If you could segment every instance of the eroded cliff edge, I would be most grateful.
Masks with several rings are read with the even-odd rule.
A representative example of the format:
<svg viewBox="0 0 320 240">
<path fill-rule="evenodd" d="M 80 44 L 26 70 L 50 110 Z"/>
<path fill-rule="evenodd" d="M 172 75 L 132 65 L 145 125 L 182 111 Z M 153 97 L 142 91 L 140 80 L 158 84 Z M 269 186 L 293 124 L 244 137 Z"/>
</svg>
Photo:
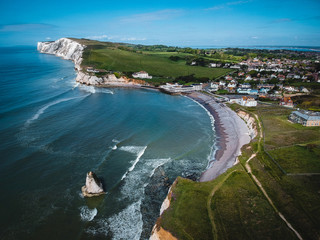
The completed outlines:
<svg viewBox="0 0 320 240">
<path fill-rule="evenodd" d="M 62 38 L 55 41 L 45 42 L 38 42 L 37 46 L 37 50 L 42 53 L 51 54 L 55 55 L 64 59 L 73 61 L 75 65 L 75 69 L 77 73 L 76 82 L 83 84 L 96 86 L 107 87 L 131 87 L 140 86 L 146 83 L 144 81 L 132 79 L 124 77 L 117 78 L 113 73 L 102 75 L 104 76 L 99 77 L 92 73 L 87 72 L 86 69 L 82 69 L 81 64 L 83 60 L 83 54 L 87 46 L 83 45 L 76 41 L 68 38 Z"/>
</svg>

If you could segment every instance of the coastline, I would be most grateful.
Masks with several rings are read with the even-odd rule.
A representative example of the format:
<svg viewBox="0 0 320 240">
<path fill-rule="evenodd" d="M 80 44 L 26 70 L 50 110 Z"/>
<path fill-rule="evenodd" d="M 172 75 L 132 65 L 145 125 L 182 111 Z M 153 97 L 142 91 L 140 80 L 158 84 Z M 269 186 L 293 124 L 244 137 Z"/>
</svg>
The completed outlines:
<svg viewBox="0 0 320 240">
<path fill-rule="evenodd" d="M 223 173 L 229 168 L 233 166 L 236 162 L 237 158 L 241 153 L 240 148 L 251 141 L 249 134 L 249 130 L 245 122 L 233 111 L 222 103 L 218 103 L 211 97 L 202 93 L 198 92 L 194 92 L 187 95 L 190 98 L 196 101 L 208 110 L 215 120 L 214 125 L 217 136 L 217 150 L 213 159 L 210 159 L 207 169 L 202 173 L 199 181 L 202 182 L 210 181 L 214 179 Z"/>
</svg>

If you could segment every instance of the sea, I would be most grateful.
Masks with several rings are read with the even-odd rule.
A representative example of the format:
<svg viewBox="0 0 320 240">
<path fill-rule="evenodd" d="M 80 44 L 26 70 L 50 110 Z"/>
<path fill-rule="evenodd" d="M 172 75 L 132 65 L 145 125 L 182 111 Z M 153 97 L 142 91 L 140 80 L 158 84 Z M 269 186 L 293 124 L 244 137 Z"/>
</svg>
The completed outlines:
<svg viewBox="0 0 320 240">
<path fill-rule="evenodd" d="M 153 90 L 110 88 L 99 88 L 77 84 L 75 80 L 76 74 L 73 63 L 55 56 L 39 53 L 35 47 L 20 47 L 0 48 L 0 204 L 1 208 L 0 229 L 0 239 L 141 239 L 148 239 L 158 216 L 161 205 L 166 196 L 170 186 L 178 176 L 196 180 L 206 168 L 216 149 L 216 137 L 212 118 L 204 108 L 187 97 L 167 95 Z M 102 181 L 106 194 L 98 197 L 84 198 L 81 193 L 81 188 L 85 183 L 87 171 L 94 171 Z"/>
</svg>

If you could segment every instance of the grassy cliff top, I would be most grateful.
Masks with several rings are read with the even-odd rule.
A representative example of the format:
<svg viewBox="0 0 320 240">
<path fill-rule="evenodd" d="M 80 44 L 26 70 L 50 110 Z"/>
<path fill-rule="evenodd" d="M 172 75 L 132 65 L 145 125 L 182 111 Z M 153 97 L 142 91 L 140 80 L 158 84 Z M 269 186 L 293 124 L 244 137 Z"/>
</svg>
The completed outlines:
<svg viewBox="0 0 320 240">
<path fill-rule="evenodd" d="M 97 69 L 103 69 L 109 71 L 113 71 L 120 72 L 130 77 L 133 72 L 144 71 L 148 72 L 154 78 L 149 81 L 160 82 L 170 82 L 182 76 L 190 76 L 189 80 L 196 82 L 205 82 L 222 76 L 232 71 L 231 69 L 217 68 L 208 68 L 209 63 L 217 60 L 212 56 L 201 54 L 201 50 L 197 50 L 188 48 L 180 48 L 161 45 L 152 45 L 152 46 L 128 44 L 124 43 L 103 42 L 85 39 L 71 39 L 87 46 L 84 51 L 83 56 L 82 68 L 93 67 Z M 201 62 L 201 66 L 191 66 L 191 61 Z M 220 59 L 220 61 L 237 61 L 237 58 L 232 60 Z"/>
<path fill-rule="evenodd" d="M 201 183 L 181 178 L 177 179 L 176 184 L 172 189 L 171 205 L 158 220 L 157 224 L 179 239 L 298 239 L 294 233 L 278 215 L 279 210 L 288 221 L 304 239 L 319 239 L 320 207 L 320 127 L 307 127 L 291 123 L 287 120 L 291 110 L 273 106 L 260 106 L 253 108 L 245 108 L 233 103 L 231 107 L 235 110 L 240 109 L 257 115 L 265 135 L 262 139 L 258 138 L 242 148 L 242 154 L 239 158 L 240 162 L 213 181 Z M 254 180 L 253 175 L 259 180 L 274 205 L 270 203 Z M 255 153 L 256 154 L 247 165 L 247 159 Z M 252 170 L 252 174 L 247 171 L 248 164 Z"/>
</svg>

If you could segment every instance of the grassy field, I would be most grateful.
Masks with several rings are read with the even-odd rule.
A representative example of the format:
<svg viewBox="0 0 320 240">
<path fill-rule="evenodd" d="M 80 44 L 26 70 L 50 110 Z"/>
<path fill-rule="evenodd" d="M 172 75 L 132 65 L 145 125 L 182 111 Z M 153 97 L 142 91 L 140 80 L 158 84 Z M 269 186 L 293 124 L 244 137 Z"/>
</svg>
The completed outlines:
<svg viewBox="0 0 320 240">
<path fill-rule="evenodd" d="M 184 76 L 193 74 L 197 77 L 207 77 L 211 79 L 219 77 L 228 73 L 231 69 L 213 68 L 186 65 L 184 59 L 176 62 L 169 59 L 169 56 L 176 55 L 172 53 L 153 52 L 141 53 L 127 51 L 115 48 L 104 48 L 102 49 L 91 49 L 84 53 L 84 57 L 83 66 L 93 66 L 99 69 L 104 69 L 113 71 L 128 72 L 135 72 L 143 70 L 149 73 L 150 75 L 158 77 L 164 77 L 174 78 L 180 76 Z M 180 55 L 186 55 L 185 53 Z"/>
<path fill-rule="evenodd" d="M 292 110 L 271 106 L 260 106 L 253 108 L 245 108 L 234 104 L 229 107 L 235 110 L 240 109 L 258 115 L 261 122 L 265 137 L 265 142 L 255 140 L 242 148 L 242 155 L 239 159 L 241 164 L 236 165 L 213 181 L 205 183 L 196 183 L 189 180 L 179 179 L 178 183 L 173 190 L 175 197 L 170 207 L 159 220 L 162 227 L 181 239 L 298 239 L 278 215 L 277 211 L 281 212 L 289 222 L 304 239 L 320 239 L 320 207 L 320 128 L 313 127 L 311 128 L 291 123 L 286 119 Z M 275 206 L 274 209 L 259 189 L 251 177 L 244 169 L 245 161 L 260 148 L 260 152 L 249 162 L 252 172 L 260 182 Z M 307 173 L 317 173 L 311 176 Z"/>
</svg>

